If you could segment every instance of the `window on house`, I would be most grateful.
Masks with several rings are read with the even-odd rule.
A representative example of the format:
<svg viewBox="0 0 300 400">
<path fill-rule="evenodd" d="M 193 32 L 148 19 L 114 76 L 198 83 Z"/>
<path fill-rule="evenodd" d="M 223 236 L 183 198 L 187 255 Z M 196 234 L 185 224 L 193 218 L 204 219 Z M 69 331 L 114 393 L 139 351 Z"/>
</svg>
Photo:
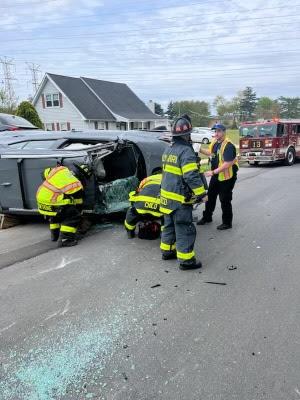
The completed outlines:
<svg viewBox="0 0 300 400">
<path fill-rule="evenodd" d="M 59 95 L 60 94 L 56 93 L 54 94 L 46 94 L 45 99 L 46 97 L 46 107 L 58 107 L 60 106 Z"/>
<path fill-rule="evenodd" d="M 67 131 L 68 130 L 68 126 L 67 122 L 61 122 L 60 125 L 60 130 L 63 131 Z"/>
<path fill-rule="evenodd" d="M 52 131 L 53 130 L 52 123 L 46 123 L 45 126 L 45 130 L 48 131 Z"/>
<path fill-rule="evenodd" d="M 95 129 L 98 130 L 105 130 L 105 124 L 106 123 L 102 122 L 95 121 L 94 124 Z"/>
<path fill-rule="evenodd" d="M 52 107 L 52 95 L 48 94 L 46 96 L 46 106 L 48 107 Z"/>
<path fill-rule="evenodd" d="M 52 95 L 53 99 L 53 107 L 59 107 L 60 103 L 59 105 L 59 94 L 54 94 Z"/>
</svg>

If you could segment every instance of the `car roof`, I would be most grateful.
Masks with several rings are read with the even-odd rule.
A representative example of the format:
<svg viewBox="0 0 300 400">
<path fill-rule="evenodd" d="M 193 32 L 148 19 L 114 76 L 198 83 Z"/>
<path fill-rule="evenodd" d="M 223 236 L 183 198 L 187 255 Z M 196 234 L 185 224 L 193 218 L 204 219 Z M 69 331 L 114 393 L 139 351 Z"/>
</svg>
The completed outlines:
<svg viewBox="0 0 300 400">
<path fill-rule="evenodd" d="M 4 113 L 0 113 L 0 123 L 4 125 L 14 126 L 17 127 L 31 129 L 37 129 L 35 126 L 25 119 L 21 117 L 14 115 Z"/>
<path fill-rule="evenodd" d="M 34 131 L 21 130 L 17 131 L 9 132 L 0 135 L 0 154 L 9 151 L 9 145 L 27 141 L 56 140 L 60 145 L 62 141 L 70 139 L 76 141 L 97 140 L 102 141 L 128 140 L 138 145 L 161 142 L 162 132 L 132 131 L 125 131 L 115 130 L 99 132 L 100 131 L 82 131 L 74 132 L 40 131 Z M 31 149 L 31 153 L 37 153 L 41 154 L 41 149 Z M 14 152 L 22 153 L 25 149 L 15 149 Z"/>
</svg>

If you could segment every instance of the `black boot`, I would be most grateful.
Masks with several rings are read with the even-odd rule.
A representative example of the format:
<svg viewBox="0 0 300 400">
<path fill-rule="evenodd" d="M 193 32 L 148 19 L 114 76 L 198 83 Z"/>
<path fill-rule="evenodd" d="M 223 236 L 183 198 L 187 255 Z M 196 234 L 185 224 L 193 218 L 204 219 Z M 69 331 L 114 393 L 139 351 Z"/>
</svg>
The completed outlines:
<svg viewBox="0 0 300 400">
<path fill-rule="evenodd" d="M 176 251 L 164 251 L 162 254 L 162 260 L 170 260 L 177 259 L 177 256 Z"/>
<path fill-rule="evenodd" d="M 60 232 L 59 229 L 52 229 L 51 232 L 51 240 L 52 242 L 56 242 L 58 241 Z"/>
<path fill-rule="evenodd" d="M 202 267 L 202 263 L 200 261 L 196 261 L 196 258 L 194 261 L 187 263 L 180 263 L 179 269 L 180 268 L 182 270 L 187 270 L 198 269 Z"/>
<path fill-rule="evenodd" d="M 220 230 L 225 230 L 230 229 L 232 228 L 232 224 L 226 224 L 222 223 L 221 225 L 217 226 L 217 229 Z"/>
<path fill-rule="evenodd" d="M 135 237 L 135 231 L 133 230 L 125 230 L 127 231 L 127 235 L 128 239 L 131 239 Z"/>
<path fill-rule="evenodd" d="M 62 239 L 61 243 L 60 241 L 58 245 L 60 247 L 69 247 L 76 246 L 78 243 L 78 241 L 74 239 Z"/>
<path fill-rule="evenodd" d="M 208 223 L 211 223 L 212 221 L 212 219 L 207 219 L 204 217 L 202 217 L 197 223 L 197 225 L 204 225 Z"/>
</svg>

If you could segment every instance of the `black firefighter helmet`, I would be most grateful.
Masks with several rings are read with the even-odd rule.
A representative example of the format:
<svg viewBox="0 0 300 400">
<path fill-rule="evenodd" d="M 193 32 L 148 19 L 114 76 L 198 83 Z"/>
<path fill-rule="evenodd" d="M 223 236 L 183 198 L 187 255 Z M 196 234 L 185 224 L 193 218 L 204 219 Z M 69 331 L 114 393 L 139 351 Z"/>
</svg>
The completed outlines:
<svg viewBox="0 0 300 400">
<path fill-rule="evenodd" d="M 189 135 L 192 131 L 192 125 L 190 117 L 186 114 L 185 114 L 176 119 L 172 127 L 172 136 L 175 137 Z"/>
</svg>

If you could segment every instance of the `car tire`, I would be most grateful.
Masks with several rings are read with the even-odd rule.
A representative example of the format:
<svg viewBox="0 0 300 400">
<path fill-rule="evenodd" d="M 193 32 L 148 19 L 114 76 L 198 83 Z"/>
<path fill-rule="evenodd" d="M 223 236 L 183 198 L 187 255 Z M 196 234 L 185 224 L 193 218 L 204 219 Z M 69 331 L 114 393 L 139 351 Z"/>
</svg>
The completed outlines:
<svg viewBox="0 0 300 400">
<path fill-rule="evenodd" d="M 286 156 L 283 162 L 284 165 L 289 166 L 293 165 L 295 162 L 295 150 L 293 148 L 289 148 L 287 152 Z"/>
<path fill-rule="evenodd" d="M 205 144 L 209 144 L 209 139 L 207 138 L 203 138 L 202 143 Z"/>
<path fill-rule="evenodd" d="M 259 164 L 259 162 L 257 161 L 248 161 L 248 164 L 251 166 L 258 166 Z"/>
</svg>

